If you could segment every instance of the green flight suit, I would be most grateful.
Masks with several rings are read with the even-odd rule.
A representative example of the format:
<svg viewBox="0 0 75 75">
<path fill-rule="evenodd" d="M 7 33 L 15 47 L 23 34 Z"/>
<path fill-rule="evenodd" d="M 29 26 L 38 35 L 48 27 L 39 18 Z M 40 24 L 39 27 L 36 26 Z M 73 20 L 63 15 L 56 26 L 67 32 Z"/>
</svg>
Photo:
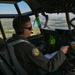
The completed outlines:
<svg viewBox="0 0 75 75">
<path fill-rule="evenodd" d="M 64 53 L 60 50 L 58 52 L 53 58 L 49 59 L 46 58 L 34 45 L 28 42 L 21 42 L 15 45 L 13 45 L 15 53 L 16 56 L 19 62 L 26 71 L 31 75 L 41 75 L 37 73 L 40 73 L 38 72 L 38 68 L 40 68 L 46 71 L 47 72 L 53 72 L 55 70 L 65 61 L 66 57 Z M 9 43 L 20 39 L 28 41 L 27 40 L 27 39 L 21 36 L 15 34 L 11 37 L 13 38 L 10 38 L 7 42 Z"/>
</svg>

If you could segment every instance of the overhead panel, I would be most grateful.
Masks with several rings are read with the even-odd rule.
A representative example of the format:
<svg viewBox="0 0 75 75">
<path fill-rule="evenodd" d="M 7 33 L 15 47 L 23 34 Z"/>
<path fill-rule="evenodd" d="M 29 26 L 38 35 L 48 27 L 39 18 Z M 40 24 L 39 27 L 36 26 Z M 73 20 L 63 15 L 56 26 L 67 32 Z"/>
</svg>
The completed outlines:
<svg viewBox="0 0 75 75">
<path fill-rule="evenodd" d="M 75 10 L 75 0 L 36 0 L 41 4 L 41 8 L 42 7 L 44 11 L 49 12 L 74 12 Z"/>
<path fill-rule="evenodd" d="M 34 11 L 38 10 L 40 10 L 47 12 L 52 13 L 55 12 L 53 13 L 59 12 L 57 13 L 62 12 L 74 12 L 75 10 L 75 0 L 23 0 L 27 2 Z M 39 12 L 41 11 L 37 11 Z"/>
<path fill-rule="evenodd" d="M 14 4 L 22 0 L 0 0 L 0 3 L 9 3 Z"/>
</svg>

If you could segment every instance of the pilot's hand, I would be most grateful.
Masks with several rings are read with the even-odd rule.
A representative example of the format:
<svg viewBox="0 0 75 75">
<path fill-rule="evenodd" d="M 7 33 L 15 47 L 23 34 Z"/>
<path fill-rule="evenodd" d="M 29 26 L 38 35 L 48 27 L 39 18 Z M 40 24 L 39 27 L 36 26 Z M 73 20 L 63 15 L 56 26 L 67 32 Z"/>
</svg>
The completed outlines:
<svg viewBox="0 0 75 75">
<path fill-rule="evenodd" d="M 65 54 L 66 54 L 68 50 L 69 46 L 63 46 L 59 49 Z"/>
</svg>

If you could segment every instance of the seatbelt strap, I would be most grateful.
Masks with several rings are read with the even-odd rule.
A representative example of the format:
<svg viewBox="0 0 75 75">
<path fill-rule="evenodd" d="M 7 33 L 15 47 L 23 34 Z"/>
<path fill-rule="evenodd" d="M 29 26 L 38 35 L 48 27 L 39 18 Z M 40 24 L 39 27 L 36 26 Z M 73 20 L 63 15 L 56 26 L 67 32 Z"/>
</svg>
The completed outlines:
<svg viewBox="0 0 75 75">
<path fill-rule="evenodd" d="M 30 42 L 26 40 L 19 39 L 19 40 L 14 41 L 10 43 L 7 44 L 13 46 L 15 45 L 22 42 L 25 42 L 30 44 Z"/>
</svg>

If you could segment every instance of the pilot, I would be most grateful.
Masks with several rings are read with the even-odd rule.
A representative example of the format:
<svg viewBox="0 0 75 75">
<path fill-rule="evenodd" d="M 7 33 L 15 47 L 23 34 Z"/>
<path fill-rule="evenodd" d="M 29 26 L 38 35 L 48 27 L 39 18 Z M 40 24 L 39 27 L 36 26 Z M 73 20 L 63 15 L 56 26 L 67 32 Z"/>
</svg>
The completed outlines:
<svg viewBox="0 0 75 75">
<path fill-rule="evenodd" d="M 29 16 L 25 15 L 21 16 L 23 15 L 19 16 L 18 16 L 14 18 L 13 23 L 13 27 L 15 31 L 15 35 L 14 33 L 11 38 L 7 40 L 8 43 L 14 47 L 15 54 L 18 60 L 21 65 L 29 74 L 30 75 L 41 75 L 41 72 L 39 72 L 40 70 L 38 69 L 41 69 L 47 73 L 48 73 L 55 71 L 61 64 L 62 66 L 62 64 L 66 59 L 66 55 L 64 54 L 66 54 L 68 50 L 68 46 L 62 46 L 58 52 L 51 58 L 49 59 L 42 54 L 39 49 L 29 42 L 27 39 L 31 34 L 33 29 L 32 30 L 32 26 Z"/>
</svg>

